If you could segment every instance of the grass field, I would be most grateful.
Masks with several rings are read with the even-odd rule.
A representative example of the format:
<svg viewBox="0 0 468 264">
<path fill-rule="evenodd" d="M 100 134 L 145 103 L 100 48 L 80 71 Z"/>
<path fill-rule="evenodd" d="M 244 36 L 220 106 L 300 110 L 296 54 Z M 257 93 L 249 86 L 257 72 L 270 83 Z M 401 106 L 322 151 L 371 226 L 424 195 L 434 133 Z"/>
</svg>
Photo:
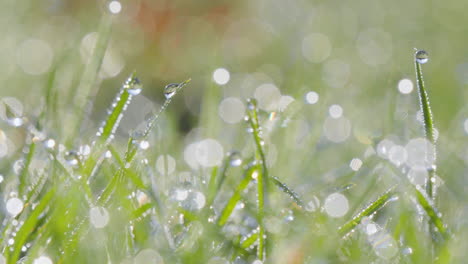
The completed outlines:
<svg viewBox="0 0 468 264">
<path fill-rule="evenodd" d="M 162 1 L 25 1 L 3 0 L 0 4 L 0 169 L 0 263 L 54 264 L 59 263 L 207 263 L 212 264 L 315 263 L 466 263 L 468 230 L 467 182 L 468 168 L 468 69 L 466 1 L 431 2 L 335 1 Z"/>
</svg>

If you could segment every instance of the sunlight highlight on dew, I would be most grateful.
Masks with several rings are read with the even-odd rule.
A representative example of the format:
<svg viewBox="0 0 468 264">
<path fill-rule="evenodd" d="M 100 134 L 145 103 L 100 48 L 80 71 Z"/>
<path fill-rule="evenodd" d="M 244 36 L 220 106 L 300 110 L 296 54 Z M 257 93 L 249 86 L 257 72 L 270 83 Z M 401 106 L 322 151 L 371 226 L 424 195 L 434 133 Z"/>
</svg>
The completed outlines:
<svg viewBox="0 0 468 264">
<path fill-rule="evenodd" d="M 15 197 L 11 197 L 13 198 L 8 199 L 6 203 L 6 209 L 9 214 L 14 217 L 15 216 L 22 212 L 24 205 L 23 201 L 20 199 Z"/>
<path fill-rule="evenodd" d="M 313 33 L 308 35 L 303 39 L 302 44 L 302 53 L 304 57 L 308 60 L 313 63 L 320 63 L 326 60 L 330 56 L 332 48 L 331 43 L 329 39 L 326 35 L 319 33 Z"/>
<path fill-rule="evenodd" d="M 230 97 L 223 99 L 219 105 L 218 109 L 218 113 L 222 120 L 227 123 L 232 124 L 238 123 L 239 122 L 244 118 L 245 114 L 245 108 L 244 104 L 240 99 L 233 97 Z"/>
<path fill-rule="evenodd" d="M 327 117 L 324 123 L 323 128 L 325 136 L 327 139 L 333 142 L 338 143 L 346 141 L 349 137 L 351 133 L 351 123 L 347 118 L 343 117 L 336 118 L 328 117 Z"/>
<path fill-rule="evenodd" d="M 315 91 L 311 91 L 309 92 L 305 95 L 305 99 L 308 104 L 315 104 L 319 101 L 319 97 L 318 93 L 314 92 Z"/>
<path fill-rule="evenodd" d="M 170 155 L 161 155 L 157 158 L 156 163 L 156 168 L 158 172 L 162 175 L 166 175 L 174 173 L 176 168 L 176 160 Z"/>
<path fill-rule="evenodd" d="M 399 166 L 405 163 L 408 157 L 407 151 L 406 150 L 403 146 L 395 145 L 391 147 L 388 154 L 388 158 L 391 162 L 397 166 Z"/>
<path fill-rule="evenodd" d="M 199 142 L 196 147 L 195 154 L 195 158 L 199 165 L 203 167 L 211 167 L 216 166 L 221 164 L 223 158 L 224 152 L 222 145 L 216 140 L 212 139 L 206 139 Z"/>
<path fill-rule="evenodd" d="M 336 119 L 341 117 L 343 114 L 343 110 L 341 106 L 336 104 L 329 106 L 329 114 L 331 117 Z"/>
<path fill-rule="evenodd" d="M 363 163 L 359 158 L 353 158 L 350 163 L 349 165 L 352 170 L 354 171 L 358 171 L 361 167 Z"/>
<path fill-rule="evenodd" d="M 114 14 L 117 14 L 121 12 L 122 7 L 120 2 L 118 1 L 111 1 L 108 6 L 110 12 Z"/>
<path fill-rule="evenodd" d="M 103 228 L 108 225 L 109 219 L 109 214 L 106 208 L 102 207 L 92 207 L 89 212 L 90 217 L 90 221 L 92 225 L 96 228 Z"/>
<path fill-rule="evenodd" d="M 410 168 L 422 168 L 431 169 L 435 162 L 435 149 L 433 145 L 429 141 L 424 138 L 416 138 L 410 140 L 405 147 L 408 157 L 406 163 Z"/>
<path fill-rule="evenodd" d="M 213 73 L 213 79 L 215 82 L 216 83 L 220 85 L 224 85 L 228 83 L 230 79 L 230 74 L 228 70 L 224 68 L 217 68 Z"/>
<path fill-rule="evenodd" d="M 414 86 L 412 81 L 408 79 L 403 79 L 398 82 L 398 89 L 400 93 L 405 94 L 410 94 L 413 90 Z"/>
<path fill-rule="evenodd" d="M 37 39 L 28 39 L 19 45 L 17 53 L 17 63 L 20 68 L 26 73 L 32 75 L 40 75 L 48 71 L 52 64 L 53 58 L 53 51 L 49 44 L 43 40 Z"/>
<path fill-rule="evenodd" d="M 33 263 L 34 264 L 53 264 L 52 260 L 47 256 L 41 256 L 37 258 L 36 258 Z"/>
<path fill-rule="evenodd" d="M 259 108 L 266 111 L 274 111 L 278 110 L 281 97 L 281 93 L 279 89 L 274 84 L 270 83 L 266 83 L 259 86 L 255 89 L 254 94 L 254 98 L 257 100 Z"/>
<path fill-rule="evenodd" d="M 336 218 L 343 217 L 347 213 L 349 209 L 349 205 L 348 200 L 343 194 L 339 193 L 332 193 L 325 199 L 324 204 L 324 208 L 327 214 L 331 217 Z"/>
</svg>

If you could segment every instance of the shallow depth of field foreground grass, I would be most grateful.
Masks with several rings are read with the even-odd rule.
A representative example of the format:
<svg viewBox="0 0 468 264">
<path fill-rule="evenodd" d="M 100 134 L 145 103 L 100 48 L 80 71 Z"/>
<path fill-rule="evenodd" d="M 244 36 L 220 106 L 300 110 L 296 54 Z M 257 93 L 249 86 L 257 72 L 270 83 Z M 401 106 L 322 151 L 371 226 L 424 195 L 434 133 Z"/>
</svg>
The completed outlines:
<svg viewBox="0 0 468 264">
<path fill-rule="evenodd" d="M 466 1 L 458 0 L 443 3 L 363 1 L 350 2 L 290 1 L 148 1 L 25 1 L 3 0 L 0 5 L 0 218 L 0 263 L 56 264 L 61 263 L 207 263 L 212 264 L 315 263 L 465 263 L 467 258 L 468 114 L 468 70 Z"/>
</svg>

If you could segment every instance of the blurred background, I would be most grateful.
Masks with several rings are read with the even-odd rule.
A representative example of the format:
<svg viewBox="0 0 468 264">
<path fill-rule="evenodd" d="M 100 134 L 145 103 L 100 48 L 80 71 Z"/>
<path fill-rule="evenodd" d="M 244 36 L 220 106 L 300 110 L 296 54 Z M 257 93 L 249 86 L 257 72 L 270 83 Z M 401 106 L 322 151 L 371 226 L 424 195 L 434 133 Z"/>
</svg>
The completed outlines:
<svg viewBox="0 0 468 264">
<path fill-rule="evenodd" d="M 468 164 L 468 26 L 468 0 L 430 1 L 371 1 L 367 0 L 345 1 L 295 0 L 183 1 L 177 0 L 67 1 L 61 0 L 27 1 L 2 0 L 0 4 L 0 108 L 0 117 L 8 122 L 10 111 L 31 121 L 39 120 L 44 109 L 48 109 L 48 119 L 40 125 L 48 135 L 58 138 L 67 137 L 75 127 L 76 118 L 83 110 L 87 113 L 81 126 L 82 137 L 69 141 L 66 147 L 73 148 L 89 141 L 106 115 L 106 111 L 126 78 L 135 70 L 143 85 L 143 92 L 133 100 L 117 132 L 117 141 L 124 142 L 132 131 L 143 126 L 148 115 L 157 111 L 165 100 L 163 89 L 166 84 L 192 79 L 164 114 L 153 136 L 157 153 L 170 155 L 178 172 L 219 163 L 219 156 L 231 149 L 237 149 L 244 153 L 251 153 L 253 144 L 246 144 L 245 99 L 253 97 L 258 100 L 262 114 L 269 165 L 276 174 L 285 179 L 303 195 L 310 189 L 318 189 L 342 176 L 345 170 L 358 170 L 369 148 L 382 143 L 383 157 L 397 164 L 404 153 L 392 159 L 385 151 L 395 145 L 404 146 L 413 138 L 423 137 L 414 69 L 414 49 L 425 49 L 429 54 L 429 62 L 423 65 L 424 80 L 429 93 L 438 135 L 438 160 L 441 190 L 440 202 L 444 212 L 461 221 L 457 225 L 466 226 L 468 207 L 466 203 Z M 76 93 L 86 64 L 92 53 L 103 17 L 112 17 L 112 27 L 106 52 L 97 81 L 92 86 L 90 97 L 92 103 L 84 109 L 74 109 Z M 0 126 L 0 158 L 11 156 L 21 148 L 22 131 L 3 122 Z M 192 142 L 203 142 L 208 154 L 204 163 L 194 158 Z M 47 105 L 46 96 L 53 93 L 56 106 Z M 8 166 L 3 158 L 2 167 Z"/>
</svg>

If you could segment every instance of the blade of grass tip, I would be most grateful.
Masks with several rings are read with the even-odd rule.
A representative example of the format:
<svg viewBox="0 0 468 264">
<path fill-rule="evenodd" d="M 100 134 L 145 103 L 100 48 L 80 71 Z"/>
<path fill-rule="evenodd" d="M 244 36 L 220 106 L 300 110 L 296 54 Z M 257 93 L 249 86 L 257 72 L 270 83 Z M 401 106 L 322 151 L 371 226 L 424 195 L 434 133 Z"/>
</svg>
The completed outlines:
<svg viewBox="0 0 468 264">
<path fill-rule="evenodd" d="M 423 208 L 426 213 L 430 219 L 432 223 L 441 235 L 444 240 L 450 239 L 449 238 L 449 232 L 445 224 L 444 224 L 439 212 L 435 206 L 434 207 L 434 202 L 432 200 L 424 190 L 420 186 L 416 186 L 415 189 L 416 197 L 419 203 Z"/>
<path fill-rule="evenodd" d="M 369 205 L 363 210 L 357 214 L 349 221 L 340 227 L 339 226 L 338 233 L 342 236 L 346 236 L 350 232 L 356 228 L 356 226 L 360 224 L 361 220 L 365 217 L 370 216 L 374 214 L 385 206 L 389 202 L 393 200 L 396 193 L 395 186 L 393 186 Z"/>
<path fill-rule="evenodd" d="M 188 79 L 180 83 L 169 84 L 165 86 L 164 90 L 164 94 L 166 98 L 166 99 L 163 105 L 157 113 L 150 119 L 144 132 L 143 135 L 144 138 L 147 138 L 149 134 L 154 127 L 159 117 L 165 110 L 169 105 L 171 102 L 173 97 L 185 86 L 191 81 L 191 78 Z"/>
<path fill-rule="evenodd" d="M 304 203 L 297 193 L 290 188 L 284 183 L 280 181 L 277 177 L 273 176 L 271 178 L 274 183 L 285 193 L 302 209 L 305 207 Z"/>
<path fill-rule="evenodd" d="M 54 196 L 55 192 L 55 188 L 52 188 L 42 197 L 39 203 L 25 220 L 24 224 L 22 225 L 20 229 L 16 234 L 12 248 L 12 252 L 8 263 L 16 263 L 21 253 L 21 250 L 25 243 L 29 235 L 31 235 L 35 229 L 39 220 L 41 216 L 50 204 L 50 202 Z"/>
<path fill-rule="evenodd" d="M 261 133 L 258 118 L 257 100 L 253 99 L 249 99 L 247 103 L 248 111 L 248 122 L 255 142 L 256 148 L 256 157 L 257 161 L 261 163 L 262 167 L 261 172 L 257 172 L 256 180 L 257 184 L 257 195 L 258 203 L 257 220 L 259 225 L 258 230 L 259 233 L 258 238 L 257 258 L 262 261 L 265 259 L 265 249 L 266 239 L 265 228 L 263 219 L 264 215 L 265 200 L 267 195 L 268 177 L 268 172 L 266 164 L 266 160 L 263 148 L 263 141 L 260 135 Z"/>
<path fill-rule="evenodd" d="M 95 83 L 102 64 L 103 59 L 107 48 L 109 39 L 111 34 L 112 22 L 112 17 L 108 15 L 104 15 L 100 23 L 95 46 L 94 45 L 93 51 L 86 65 L 75 96 L 75 100 L 76 112 L 78 116 L 75 131 L 70 139 L 72 140 L 75 138 L 78 132 L 86 111 L 83 111 L 85 108 L 89 98 L 91 90 Z"/>
<path fill-rule="evenodd" d="M 430 106 L 429 97 L 423 81 L 423 77 L 421 64 L 425 63 L 429 60 L 428 53 L 423 50 L 417 50 L 415 54 L 415 64 L 416 78 L 419 98 L 421 110 L 423 115 L 425 135 L 427 140 L 431 143 L 433 149 L 434 161 L 434 165 L 436 158 L 436 150 L 435 146 L 436 142 L 434 125 L 432 112 Z M 426 186 L 426 191 L 429 196 L 429 198 L 433 198 L 434 194 L 433 185 L 433 180 L 436 174 L 436 168 L 435 164 L 432 168 L 428 169 L 429 177 Z"/>
<path fill-rule="evenodd" d="M 244 178 L 243 178 L 234 191 L 234 192 L 230 199 L 222 211 L 222 212 L 219 219 L 218 220 L 218 224 L 219 226 L 223 226 L 227 221 L 235 207 L 238 201 L 240 200 L 242 192 L 246 189 L 248 185 L 252 180 L 254 175 L 258 170 L 258 165 L 254 165 L 246 170 Z"/>
</svg>

